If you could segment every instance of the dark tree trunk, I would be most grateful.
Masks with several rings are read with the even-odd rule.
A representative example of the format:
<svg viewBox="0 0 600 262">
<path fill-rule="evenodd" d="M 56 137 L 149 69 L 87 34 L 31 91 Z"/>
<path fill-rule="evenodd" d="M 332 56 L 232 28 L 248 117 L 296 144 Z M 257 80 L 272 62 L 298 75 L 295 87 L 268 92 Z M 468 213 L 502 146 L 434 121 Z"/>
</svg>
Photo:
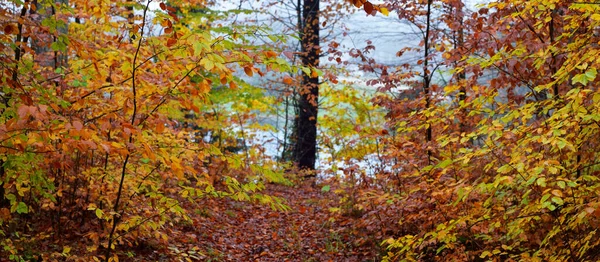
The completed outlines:
<svg viewBox="0 0 600 262">
<path fill-rule="evenodd" d="M 311 69 L 311 74 L 303 74 L 302 86 L 298 93 L 299 95 L 297 112 L 298 114 L 295 120 L 295 134 L 296 138 L 293 157 L 295 161 L 301 169 L 305 169 L 314 170 L 315 166 L 317 150 L 317 128 L 318 102 L 318 93 L 319 78 L 313 70 L 317 68 L 319 61 L 319 0 L 304 0 L 303 4 L 301 26 L 300 24 L 301 48 L 301 58 L 302 66 Z"/>
<path fill-rule="evenodd" d="M 431 100 L 430 96 L 431 80 L 431 74 L 428 67 L 429 65 L 430 34 L 431 26 L 431 12 L 432 0 L 428 0 L 427 3 L 426 24 L 424 40 L 424 48 L 423 71 L 423 89 L 425 97 L 426 105 L 426 109 L 430 109 Z M 432 130 L 430 125 L 428 125 L 425 132 L 426 134 L 426 142 L 432 142 Z M 432 164 L 432 151 L 429 149 L 427 149 L 427 155 L 428 165 Z"/>
</svg>

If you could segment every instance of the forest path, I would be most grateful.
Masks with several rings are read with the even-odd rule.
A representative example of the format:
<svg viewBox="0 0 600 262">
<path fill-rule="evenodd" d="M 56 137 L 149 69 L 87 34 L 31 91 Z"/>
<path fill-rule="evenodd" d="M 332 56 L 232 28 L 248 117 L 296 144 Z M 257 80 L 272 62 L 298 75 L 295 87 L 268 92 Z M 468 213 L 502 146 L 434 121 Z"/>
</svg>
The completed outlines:
<svg viewBox="0 0 600 262">
<path fill-rule="evenodd" d="M 289 211 L 274 210 L 266 205 L 235 201 L 227 198 L 221 199 L 204 199 L 191 215 L 193 224 L 178 228 L 192 240 L 187 244 L 198 246 L 203 253 L 193 256 L 203 261 L 368 261 L 377 257 L 377 251 L 366 246 L 356 247 L 357 239 L 348 232 L 355 232 L 352 217 L 334 217 L 328 208 L 335 207 L 339 202 L 338 196 L 331 191 L 324 192 L 320 186 L 314 186 L 312 181 L 300 181 L 294 187 L 268 183 L 265 190 L 260 193 L 284 199 Z M 189 246 L 183 249 L 190 250 Z"/>
</svg>

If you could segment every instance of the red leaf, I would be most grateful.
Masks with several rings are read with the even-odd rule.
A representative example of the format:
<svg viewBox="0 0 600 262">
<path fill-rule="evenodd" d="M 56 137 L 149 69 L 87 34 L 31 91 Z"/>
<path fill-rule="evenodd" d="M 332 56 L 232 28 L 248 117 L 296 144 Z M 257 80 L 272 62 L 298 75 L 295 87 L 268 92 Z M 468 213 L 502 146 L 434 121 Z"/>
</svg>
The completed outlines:
<svg viewBox="0 0 600 262">
<path fill-rule="evenodd" d="M 170 47 L 174 45 L 177 41 L 176 39 L 170 38 L 167 40 L 167 47 Z"/>
<path fill-rule="evenodd" d="M 166 10 L 167 7 L 166 6 L 162 1 L 159 5 L 160 5 L 161 10 Z"/>
<path fill-rule="evenodd" d="M 367 1 L 368 2 L 365 2 L 363 7 L 365 11 L 367 14 L 371 14 L 374 8 L 372 4 L 371 3 Z"/>
</svg>

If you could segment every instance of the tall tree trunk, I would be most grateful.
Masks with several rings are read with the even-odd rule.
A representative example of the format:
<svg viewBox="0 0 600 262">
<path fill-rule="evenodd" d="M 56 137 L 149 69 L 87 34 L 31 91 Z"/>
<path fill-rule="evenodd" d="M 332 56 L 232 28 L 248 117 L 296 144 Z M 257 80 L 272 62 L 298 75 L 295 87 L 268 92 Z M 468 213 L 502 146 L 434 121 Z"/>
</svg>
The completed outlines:
<svg viewBox="0 0 600 262">
<path fill-rule="evenodd" d="M 296 143 L 294 149 L 294 159 L 301 169 L 305 169 L 314 170 L 315 166 L 317 150 L 317 125 L 318 107 L 319 79 L 315 71 L 319 63 L 319 46 L 320 42 L 319 33 L 319 0 L 304 0 L 303 4 L 301 26 L 300 24 L 301 48 L 301 58 L 302 66 L 311 69 L 311 74 L 303 74 L 302 82 L 302 86 L 298 92 L 299 96 L 296 122 L 295 126 Z"/>
<path fill-rule="evenodd" d="M 426 109 L 430 109 L 431 97 L 430 99 L 431 78 L 431 74 L 428 67 L 429 65 L 430 34 L 431 28 L 431 12 L 432 0 L 428 0 L 427 2 L 426 25 L 424 39 L 424 49 L 423 72 L 423 89 L 425 97 L 426 105 Z M 430 125 L 428 125 L 425 132 L 426 138 L 426 142 L 432 142 L 432 130 Z M 427 149 L 427 156 L 428 164 L 431 164 L 432 158 L 432 151 L 429 149 Z"/>
</svg>

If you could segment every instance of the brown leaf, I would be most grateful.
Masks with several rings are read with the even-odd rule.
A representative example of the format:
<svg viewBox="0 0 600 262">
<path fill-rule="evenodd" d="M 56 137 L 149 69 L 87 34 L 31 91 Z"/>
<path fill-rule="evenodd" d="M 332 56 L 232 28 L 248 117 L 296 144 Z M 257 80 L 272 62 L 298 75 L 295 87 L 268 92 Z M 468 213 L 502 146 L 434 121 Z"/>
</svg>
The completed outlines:
<svg viewBox="0 0 600 262">
<path fill-rule="evenodd" d="M 5 25 L 3 30 L 6 35 L 12 34 L 16 34 L 17 32 L 17 27 L 12 24 L 8 24 L 6 25 Z"/>
<path fill-rule="evenodd" d="M 363 7 L 365 11 L 367 14 L 371 14 L 372 13 L 374 8 L 372 4 L 368 1 L 366 2 L 365 2 Z"/>
<path fill-rule="evenodd" d="M 251 66 L 246 66 L 245 68 L 244 66 L 244 71 L 246 74 L 247 75 L 251 77 L 253 76 L 253 71 Z"/>
</svg>

